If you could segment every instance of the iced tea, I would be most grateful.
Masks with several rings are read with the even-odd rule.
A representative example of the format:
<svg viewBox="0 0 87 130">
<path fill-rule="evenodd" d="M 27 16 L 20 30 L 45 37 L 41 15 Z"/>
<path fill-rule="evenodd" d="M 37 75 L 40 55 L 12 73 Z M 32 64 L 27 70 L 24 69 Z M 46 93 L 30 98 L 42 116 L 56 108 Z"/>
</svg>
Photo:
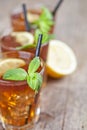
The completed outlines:
<svg viewBox="0 0 87 130">
<path fill-rule="evenodd" d="M 24 17 L 22 12 L 20 12 L 16 13 L 18 12 L 11 14 L 11 23 L 13 31 L 26 31 L 25 22 L 24 21 Z M 38 16 L 36 17 L 40 17 L 40 16 L 42 12 L 41 10 L 35 10 L 31 9 L 33 10 L 28 10 L 28 13 L 32 15 L 36 15 L 31 17 L 33 17 Z M 31 23 L 30 22 L 31 26 L 31 32 L 34 33 L 37 28 L 38 27 L 32 26 L 34 24 Z M 54 25 L 52 25 L 50 31 L 49 29 L 49 33 L 53 33 L 54 29 Z"/>
<path fill-rule="evenodd" d="M 3 52 L 17 50 L 16 48 L 20 46 L 22 46 L 15 40 L 17 39 L 9 34 L 5 34 L 7 35 L 2 36 L 1 41 L 1 51 Z M 46 61 L 48 49 L 48 43 L 46 43 L 41 46 L 40 57 L 45 61 Z M 35 54 L 36 48 L 35 47 L 31 47 L 31 48 L 22 49 L 22 51 L 25 51 L 30 52 Z"/>
<path fill-rule="evenodd" d="M 17 81 L 3 80 L 1 76 L 0 79 L 0 116 L 3 126 L 6 130 L 29 130 L 33 125 L 38 119 L 40 112 L 40 91 L 37 96 L 35 92 L 35 91 L 32 90 L 28 85 L 26 81 Z M 22 67 L 23 68 L 26 70 L 27 70 L 28 66 L 29 63 L 34 56 L 35 55 L 31 54 L 32 53 L 12 51 L 10 52 L 0 54 L 0 59 L 11 58 L 16 58 L 23 59 L 26 63 L 27 64 Z M 38 72 L 40 72 L 43 77 L 43 83 L 44 81 L 44 76 L 45 70 L 43 62 L 41 62 L 41 65 L 39 69 L 38 68 Z"/>
</svg>

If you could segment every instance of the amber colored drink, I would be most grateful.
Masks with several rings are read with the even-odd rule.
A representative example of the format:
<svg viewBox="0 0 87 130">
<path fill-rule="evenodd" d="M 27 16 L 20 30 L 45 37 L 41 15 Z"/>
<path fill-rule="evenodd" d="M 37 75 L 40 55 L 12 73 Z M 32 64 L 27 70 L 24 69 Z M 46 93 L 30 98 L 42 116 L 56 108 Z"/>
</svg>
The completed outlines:
<svg viewBox="0 0 87 130">
<path fill-rule="evenodd" d="M 9 34 L 9 35 L 2 36 L 1 41 L 1 51 L 4 52 L 9 51 L 18 50 L 15 48 L 21 46 L 20 43 L 17 42 L 15 37 L 14 37 Z M 46 43 L 41 46 L 40 57 L 45 61 L 46 61 L 48 49 L 48 43 Z M 30 48 L 22 49 L 22 51 L 25 51 L 30 52 L 35 54 L 36 49 L 37 48 L 34 47 Z"/>
<path fill-rule="evenodd" d="M 16 13 L 18 12 L 11 14 L 11 23 L 13 31 L 26 31 L 25 22 L 24 21 L 24 17 L 22 12 L 20 12 Z M 39 15 L 39 17 L 41 13 L 41 9 L 40 11 L 38 10 L 28 10 L 28 12 L 32 14 Z M 34 33 L 37 28 L 36 28 L 32 26 L 31 27 L 31 32 Z M 53 25 L 50 30 L 49 33 L 52 34 L 54 30 L 54 25 Z"/>
<path fill-rule="evenodd" d="M 28 85 L 26 81 L 17 81 L 3 80 L 1 76 L 0 81 L 0 116 L 3 126 L 6 130 L 30 130 L 30 129 L 38 119 L 40 112 L 40 92 L 39 92 L 36 97 L 35 91 L 32 90 Z M 14 51 L 12 52 L 2 53 L 0 56 L 0 58 L 18 58 L 23 59 L 26 63 L 26 65 L 22 67 L 26 70 L 27 70 L 29 63 L 34 56 L 30 53 L 24 52 L 20 52 Z M 43 77 L 43 83 L 44 81 L 44 74 L 45 70 L 43 62 L 41 62 L 41 66 L 38 70 L 38 72 L 40 72 Z"/>
</svg>

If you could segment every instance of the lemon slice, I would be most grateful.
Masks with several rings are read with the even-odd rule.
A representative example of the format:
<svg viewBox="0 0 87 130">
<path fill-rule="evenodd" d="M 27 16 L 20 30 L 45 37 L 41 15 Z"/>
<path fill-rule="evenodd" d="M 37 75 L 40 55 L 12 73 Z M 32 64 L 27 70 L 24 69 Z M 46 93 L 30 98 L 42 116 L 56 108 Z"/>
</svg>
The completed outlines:
<svg viewBox="0 0 87 130">
<path fill-rule="evenodd" d="M 34 14 L 29 12 L 28 14 L 27 12 L 27 18 L 30 23 L 32 23 L 37 20 L 39 19 L 39 15 L 38 14 Z"/>
<path fill-rule="evenodd" d="M 33 44 L 34 42 L 34 37 L 31 33 L 27 32 L 12 32 L 11 35 L 15 37 L 17 42 L 21 44 L 19 45 L 23 45 L 21 46 L 28 44 Z"/>
<path fill-rule="evenodd" d="M 70 47 L 61 41 L 55 40 L 51 40 L 49 44 L 49 46 L 47 60 L 46 65 L 47 63 L 47 71 L 48 75 L 55 78 L 62 77 L 66 75 L 70 74 L 75 71 L 77 64 L 76 58 L 74 53 Z"/>
<path fill-rule="evenodd" d="M 6 59 L 0 59 L 0 78 L 7 70 L 21 67 L 25 65 L 26 64 L 24 60 L 15 58 L 10 58 Z"/>
</svg>

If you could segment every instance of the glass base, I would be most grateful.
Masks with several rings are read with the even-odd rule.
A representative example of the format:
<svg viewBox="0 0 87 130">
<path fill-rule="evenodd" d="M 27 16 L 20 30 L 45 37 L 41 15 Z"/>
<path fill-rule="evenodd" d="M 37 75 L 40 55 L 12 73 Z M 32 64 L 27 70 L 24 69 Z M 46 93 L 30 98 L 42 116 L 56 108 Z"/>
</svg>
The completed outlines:
<svg viewBox="0 0 87 130">
<path fill-rule="evenodd" d="M 40 108 L 39 106 L 36 110 L 36 115 L 33 122 L 26 124 L 22 126 L 16 126 L 10 125 L 3 123 L 3 121 L 1 121 L 2 123 L 3 129 L 6 130 L 33 130 L 35 124 L 38 122 L 40 114 Z"/>
<path fill-rule="evenodd" d="M 3 124 L 4 130 L 33 130 L 33 124 L 29 124 L 19 127 L 8 125 L 5 124 L 4 126 Z"/>
</svg>

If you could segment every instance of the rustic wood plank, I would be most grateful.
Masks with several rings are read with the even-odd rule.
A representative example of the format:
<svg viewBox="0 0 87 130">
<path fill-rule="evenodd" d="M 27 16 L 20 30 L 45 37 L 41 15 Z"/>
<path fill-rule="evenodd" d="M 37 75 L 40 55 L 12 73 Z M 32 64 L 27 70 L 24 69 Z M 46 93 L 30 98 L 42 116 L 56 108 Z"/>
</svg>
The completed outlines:
<svg viewBox="0 0 87 130">
<path fill-rule="evenodd" d="M 70 76 L 69 85 L 70 83 L 69 91 L 68 95 L 67 108 L 65 112 L 65 117 L 63 126 L 62 130 L 87 130 L 87 84 L 87 62 L 86 58 L 87 52 L 87 23 L 87 16 L 86 12 L 87 8 L 86 9 L 87 2 L 86 0 L 82 1 L 76 0 L 78 1 L 73 0 L 73 2 L 67 0 L 65 4 L 65 8 L 67 9 L 62 10 L 62 15 L 64 16 L 63 18 L 60 13 L 60 17 L 62 17 L 58 20 L 59 22 L 59 29 L 61 32 L 58 31 L 59 37 L 61 39 L 65 41 L 75 50 L 77 57 L 78 63 L 78 67 L 76 72 L 75 75 Z M 68 4 L 69 2 L 69 6 L 67 6 Z M 57 35 L 57 31 L 56 29 L 56 33 Z M 67 14 L 67 15 L 64 14 L 68 13 Z M 59 34 L 61 33 L 62 35 Z"/>
<path fill-rule="evenodd" d="M 43 90 L 41 102 L 42 112 L 41 110 L 41 115 L 40 119 L 38 123 L 35 127 L 35 130 L 87 130 L 87 85 L 86 87 L 87 81 L 87 68 L 86 70 L 87 64 L 87 57 L 86 59 L 87 53 L 87 10 L 86 6 L 87 4 L 87 0 L 81 1 L 83 0 L 75 0 L 71 1 L 69 0 L 65 0 L 59 11 L 56 16 L 55 34 L 57 39 L 59 39 L 65 42 L 72 47 L 76 54 L 78 61 L 78 67 L 76 72 L 72 75 L 60 80 L 56 80 L 50 79 L 48 81 L 47 87 Z M 21 3 L 21 0 L 14 0 L 16 1 L 9 0 L 9 2 L 4 0 L 0 0 L 0 10 L 1 8 L 0 17 L 0 31 L 1 33 L 2 29 L 7 27 L 9 22 L 9 17 L 8 19 L 9 14 L 13 7 Z M 50 0 L 50 2 L 46 0 L 32 0 L 33 4 L 35 2 L 42 2 L 47 5 L 51 8 L 53 9 L 54 5 L 54 0 Z M 6 7 L 5 11 L 3 11 L 3 7 Z M 0 130 L 2 130 L 1 125 L 0 126 Z M 26 1 L 30 3 L 32 2 L 30 1 Z M 57 0 L 55 0 L 56 4 Z"/>
<path fill-rule="evenodd" d="M 66 112 L 64 125 L 63 130 L 87 130 L 87 87 L 84 85 L 76 86 L 78 85 L 74 84 L 74 89 L 72 85 L 69 87 L 72 87 L 72 89 L 70 89 L 69 93 L 69 97 L 67 106 L 67 110 Z"/>
</svg>

